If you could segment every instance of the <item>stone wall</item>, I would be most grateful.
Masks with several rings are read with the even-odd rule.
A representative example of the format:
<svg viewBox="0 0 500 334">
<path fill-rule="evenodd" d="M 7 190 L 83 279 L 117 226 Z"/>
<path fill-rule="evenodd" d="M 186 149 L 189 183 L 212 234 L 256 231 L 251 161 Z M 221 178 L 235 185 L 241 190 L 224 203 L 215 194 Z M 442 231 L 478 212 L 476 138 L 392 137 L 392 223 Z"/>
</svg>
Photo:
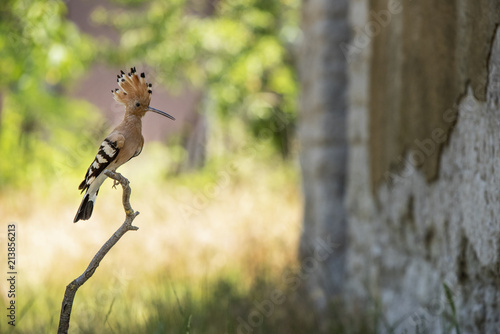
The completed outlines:
<svg viewBox="0 0 500 334">
<path fill-rule="evenodd" d="M 500 146 L 500 64 L 499 1 L 484 1 L 460 0 L 440 2 L 428 0 L 350 0 L 350 20 L 354 34 L 350 45 L 342 47 L 349 62 L 349 88 L 348 136 L 349 156 L 346 206 L 349 223 L 349 234 L 347 295 L 349 300 L 380 300 L 388 323 L 397 325 L 395 333 L 414 333 L 417 325 L 433 333 L 443 332 L 450 323 L 445 315 L 451 313 L 450 300 L 457 306 L 457 316 L 462 333 L 494 333 L 500 329 L 500 165 L 498 150 Z M 445 284 L 449 289 L 449 297 L 443 292 Z"/>
</svg>

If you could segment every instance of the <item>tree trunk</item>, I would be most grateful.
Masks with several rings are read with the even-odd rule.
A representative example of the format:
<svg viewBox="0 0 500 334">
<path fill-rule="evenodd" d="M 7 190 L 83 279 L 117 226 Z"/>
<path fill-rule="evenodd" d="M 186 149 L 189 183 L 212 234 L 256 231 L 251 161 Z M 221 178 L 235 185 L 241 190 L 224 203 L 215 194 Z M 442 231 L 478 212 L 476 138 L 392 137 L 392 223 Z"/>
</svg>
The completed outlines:
<svg viewBox="0 0 500 334">
<path fill-rule="evenodd" d="M 299 53 L 299 73 L 302 90 L 299 119 L 298 132 L 301 149 L 300 155 L 305 203 L 302 232 L 299 253 L 303 268 L 308 273 L 304 283 L 318 310 L 324 310 L 333 297 L 338 296 L 344 285 L 346 238 L 346 221 L 344 205 L 345 182 L 347 153 L 346 120 L 347 61 L 338 45 L 348 42 L 349 31 L 347 12 L 347 0 L 311 0 L 303 2 L 303 39 Z"/>
</svg>

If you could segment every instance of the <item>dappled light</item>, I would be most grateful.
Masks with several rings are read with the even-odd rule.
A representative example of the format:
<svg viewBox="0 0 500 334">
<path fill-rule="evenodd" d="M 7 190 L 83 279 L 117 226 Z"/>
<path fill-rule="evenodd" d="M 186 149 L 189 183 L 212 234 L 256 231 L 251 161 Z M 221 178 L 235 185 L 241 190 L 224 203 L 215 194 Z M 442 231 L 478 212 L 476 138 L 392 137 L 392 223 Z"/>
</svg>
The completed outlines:
<svg viewBox="0 0 500 334">
<path fill-rule="evenodd" d="M 298 36 L 298 0 L 248 1 L 118 1 L 95 5 L 79 1 L 8 0 L 0 11 L 0 204 L 2 246 L 5 239 L 7 223 L 16 225 L 16 298 L 7 297 L 7 286 L 0 285 L 0 306 L 5 310 L 14 299 L 16 308 L 15 328 L 2 319 L 0 333 L 56 332 L 64 287 L 83 271 L 96 252 L 124 220 L 120 191 L 111 188 L 111 179 L 102 184 L 91 220 L 72 222 L 82 196 L 77 189 L 102 140 L 123 116 L 122 106 L 115 104 L 108 90 L 116 87 L 116 74 L 135 65 L 155 87 L 151 105 L 167 112 L 177 119 L 173 125 L 154 115 L 145 116 L 157 123 L 155 129 L 144 123 L 143 133 L 147 139 L 142 153 L 117 170 L 130 180 L 132 207 L 141 213 L 133 222 L 140 230 L 127 233 L 105 257 L 92 278 L 77 291 L 70 326 L 70 333 L 169 333 L 173 332 L 216 333 L 254 330 L 285 333 L 315 328 L 316 316 L 296 302 L 303 280 L 297 252 L 301 230 L 302 205 L 295 134 L 298 92 L 293 52 Z M 84 6 L 87 18 L 74 12 Z M 99 29 L 111 29 L 112 33 L 98 34 Z M 182 108 L 164 110 L 176 104 Z M 1 252 L 2 263 L 8 262 Z"/>
</svg>

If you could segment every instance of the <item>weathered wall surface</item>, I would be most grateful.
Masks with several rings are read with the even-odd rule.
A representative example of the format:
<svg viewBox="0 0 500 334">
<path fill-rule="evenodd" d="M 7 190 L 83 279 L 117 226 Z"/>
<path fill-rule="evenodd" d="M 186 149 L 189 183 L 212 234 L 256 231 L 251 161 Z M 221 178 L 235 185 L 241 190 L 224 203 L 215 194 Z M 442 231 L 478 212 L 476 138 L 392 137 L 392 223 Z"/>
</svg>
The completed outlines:
<svg viewBox="0 0 500 334">
<path fill-rule="evenodd" d="M 349 145 L 347 211 L 349 223 L 348 278 L 348 297 L 381 300 L 389 324 L 399 324 L 395 331 L 414 333 L 417 325 L 433 333 L 444 331 L 445 313 L 451 313 L 442 285 L 449 286 L 452 300 L 457 305 L 459 325 L 464 333 L 494 333 L 500 330 L 500 34 L 498 30 L 498 1 L 449 1 L 439 5 L 434 1 L 401 0 L 402 11 L 392 13 L 390 22 L 370 36 L 362 36 L 377 20 L 372 12 L 388 6 L 388 1 L 351 0 L 351 24 L 354 28 L 353 45 L 356 49 L 350 49 Z"/>
<path fill-rule="evenodd" d="M 421 0 L 370 0 L 366 33 L 372 36 L 372 56 L 370 62 L 369 93 L 371 173 L 372 184 L 376 187 L 385 179 L 385 172 L 403 167 L 397 157 L 412 149 L 420 149 L 415 143 L 415 139 L 430 137 L 437 126 L 449 134 L 454 124 L 442 118 L 442 112 L 456 105 L 458 98 L 465 93 L 468 84 L 477 99 L 484 101 L 487 78 L 487 65 L 496 23 L 500 21 L 500 2 L 488 0 L 455 0 L 443 1 Z M 432 180 L 437 177 L 439 158 L 443 143 L 438 143 L 438 148 L 421 163 L 421 167 L 428 179 Z"/>
</svg>

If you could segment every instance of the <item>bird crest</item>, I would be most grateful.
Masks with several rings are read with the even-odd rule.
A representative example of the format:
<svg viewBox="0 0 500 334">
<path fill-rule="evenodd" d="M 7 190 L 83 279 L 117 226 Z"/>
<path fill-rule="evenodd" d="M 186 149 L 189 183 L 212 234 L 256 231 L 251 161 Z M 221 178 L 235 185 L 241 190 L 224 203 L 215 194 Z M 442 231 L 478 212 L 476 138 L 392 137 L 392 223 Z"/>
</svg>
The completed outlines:
<svg viewBox="0 0 500 334">
<path fill-rule="evenodd" d="M 152 84 L 146 82 L 145 75 L 144 73 L 137 74 L 135 67 L 132 67 L 127 75 L 121 70 L 121 74 L 117 75 L 117 81 L 120 88 L 112 91 L 113 96 L 116 101 L 122 104 L 127 108 L 133 108 L 138 103 L 145 107 L 149 106 L 152 92 Z"/>
</svg>

